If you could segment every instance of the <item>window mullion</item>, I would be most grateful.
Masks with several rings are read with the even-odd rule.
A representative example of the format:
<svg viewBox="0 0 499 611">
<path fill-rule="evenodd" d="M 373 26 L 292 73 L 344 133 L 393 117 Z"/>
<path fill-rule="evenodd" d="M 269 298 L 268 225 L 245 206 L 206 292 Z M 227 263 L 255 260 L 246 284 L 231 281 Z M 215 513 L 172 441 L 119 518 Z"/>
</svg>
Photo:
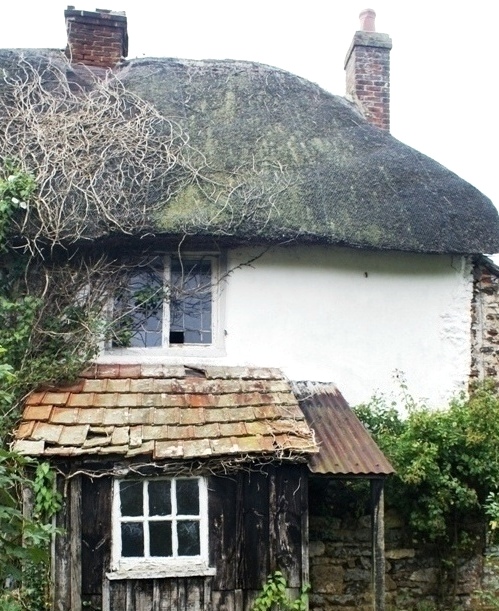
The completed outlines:
<svg viewBox="0 0 499 611">
<path fill-rule="evenodd" d="M 149 508 L 148 485 L 148 481 L 144 479 L 143 486 L 143 525 L 144 547 L 144 557 L 150 557 L 150 543 L 149 520 Z"/>
<path fill-rule="evenodd" d="M 171 519 L 172 535 L 172 553 L 173 557 L 178 557 L 178 544 L 177 521 L 176 517 L 177 515 L 177 494 L 176 479 L 173 479 L 171 483 L 172 487 L 171 491 L 172 513 Z"/>
<path fill-rule="evenodd" d="M 170 342 L 170 306 L 171 284 L 171 258 L 169 255 L 165 255 L 163 262 L 163 287 L 165 290 L 165 297 L 163 301 L 162 339 L 162 347 L 168 347 Z M 166 297 L 168 294 L 168 300 Z"/>
</svg>

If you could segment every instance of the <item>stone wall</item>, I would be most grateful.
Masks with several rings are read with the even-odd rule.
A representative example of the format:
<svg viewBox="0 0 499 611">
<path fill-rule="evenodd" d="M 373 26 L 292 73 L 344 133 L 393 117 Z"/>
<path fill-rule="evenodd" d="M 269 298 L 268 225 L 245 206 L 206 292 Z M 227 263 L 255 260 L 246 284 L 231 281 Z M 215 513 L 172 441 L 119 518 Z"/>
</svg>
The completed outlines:
<svg viewBox="0 0 499 611">
<path fill-rule="evenodd" d="M 371 578 L 371 541 L 370 516 L 365 512 L 359 517 L 355 517 L 356 508 L 343 496 L 339 503 L 332 502 L 334 483 L 321 496 L 321 500 L 311 497 L 310 510 L 310 578 L 312 589 L 310 600 L 310 611 L 372 611 Z M 471 557 L 459 559 L 457 570 L 446 574 L 439 559 L 439 550 L 416 545 L 411 538 L 408 528 L 393 510 L 388 509 L 385 513 L 386 577 L 386 593 L 387 611 L 429 611 L 436 608 L 477 609 L 482 607 L 472 606 L 474 593 L 482 587 L 483 557 L 479 552 Z M 331 507 L 328 516 L 326 508 L 329 499 Z"/>
<path fill-rule="evenodd" d="M 472 359 L 471 380 L 481 380 L 488 378 L 497 379 L 499 372 L 499 268 L 492 261 L 482 256 L 475 266 L 474 271 L 472 314 Z"/>
</svg>

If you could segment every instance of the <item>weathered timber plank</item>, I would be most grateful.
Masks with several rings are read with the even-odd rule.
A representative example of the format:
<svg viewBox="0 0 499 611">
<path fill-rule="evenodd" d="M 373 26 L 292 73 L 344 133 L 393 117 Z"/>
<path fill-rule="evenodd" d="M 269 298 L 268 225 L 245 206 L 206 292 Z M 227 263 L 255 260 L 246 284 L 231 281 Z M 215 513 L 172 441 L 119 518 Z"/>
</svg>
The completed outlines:
<svg viewBox="0 0 499 611">
<path fill-rule="evenodd" d="M 153 611 L 153 584 L 152 580 L 134 580 L 131 592 L 133 601 L 133 605 L 132 607 L 134 611 Z"/>
<path fill-rule="evenodd" d="M 54 545 L 53 579 L 54 587 L 54 594 L 53 607 L 54 611 L 67 611 L 71 609 L 71 573 L 70 568 L 71 564 L 70 551 L 70 514 L 69 507 L 70 503 L 68 482 L 62 477 L 57 477 L 57 489 L 62 497 L 62 506 L 55 519 L 56 525 L 60 533 L 56 535 Z"/>
<path fill-rule="evenodd" d="M 243 537 L 241 543 L 243 556 L 240 565 L 242 572 L 239 576 L 238 581 L 242 589 L 260 589 L 265 581 L 269 571 L 269 477 L 266 472 L 248 472 L 243 474 L 244 483 L 242 512 L 244 521 L 243 526 Z"/>
<path fill-rule="evenodd" d="M 110 611 L 126 611 L 127 607 L 127 581 L 109 581 L 109 587 Z"/>
<path fill-rule="evenodd" d="M 238 552 L 237 519 L 236 504 L 238 485 L 237 478 L 242 476 L 211 476 L 208 483 L 209 495 L 209 531 L 210 535 L 209 544 L 209 551 L 210 565 L 216 567 L 216 573 L 213 583 L 213 590 L 232 590 L 235 586 L 238 561 Z"/>
<path fill-rule="evenodd" d="M 276 493 L 276 503 L 275 522 L 277 535 L 276 540 L 276 567 L 284 573 L 290 588 L 300 588 L 302 584 L 302 571 L 303 563 L 307 563 L 307 554 L 303 557 L 304 540 L 307 535 L 303 530 L 302 513 L 307 511 L 306 487 L 306 483 L 303 471 L 299 465 L 285 465 L 275 471 Z"/>
<path fill-rule="evenodd" d="M 191 578 L 186 581 L 186 611 L 204 611 L 205 607 L 204 594 L 204 578 Z"/>
<path fill-rule="evenodd" d="M 219 592 L 215 591 L 212 592 L 211 601 L 212 606 L 210 611 L 238 611 L 235 605 L 234 596 L 235 596 L 233 591 L 225 591 Z"/>
<path fill-rule="evenodd" d="M 105 573 L 110 569 L 111 543 L 111 504 L 112 500 L 111 483 L 111 478 L 107 477 L 92 479 L 88 477 L 82 477 L 82 592 L 84 597 L 90 595 L 102 595 L 102 584 L 105 579 Z"/>
<path fill-rule="evenodd" d="M 82 515 L 81 511 L 82 501 L 82 494 L 81 475 L 76 475 L 70 481 L 70 531 L 69 535 L 70 553 L 70 569 L 71 611 L 81 611 L 82 606 L 81 591 L 82 576 L 81 533 L 82 535 L 81 527 Z"/>
<path fill-rule="evenodd" d="M 374 611 L 385 611 L 385 552 L 384 529 L 384 480 L 371 479 L 371 505 L 372 553 L 372 574 L 373 608 Z"/>
</svg>

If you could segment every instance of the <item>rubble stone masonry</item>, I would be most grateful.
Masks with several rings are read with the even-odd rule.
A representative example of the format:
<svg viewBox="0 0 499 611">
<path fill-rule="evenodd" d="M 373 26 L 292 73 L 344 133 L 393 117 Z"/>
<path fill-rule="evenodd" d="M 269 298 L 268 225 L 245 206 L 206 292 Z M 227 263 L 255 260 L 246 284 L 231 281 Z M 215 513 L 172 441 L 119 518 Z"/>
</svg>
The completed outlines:
<svg viewBox="0 0 499 611">
<path fill-rule="evenodd" d="M 480 381 L 488 378 L 498 381 L 499 367 L 499 268 L 489 259 L 482 257 L 474 267 L 474 277 L 472 311 L 472 354 L 471 381 Z"/>
</svg>

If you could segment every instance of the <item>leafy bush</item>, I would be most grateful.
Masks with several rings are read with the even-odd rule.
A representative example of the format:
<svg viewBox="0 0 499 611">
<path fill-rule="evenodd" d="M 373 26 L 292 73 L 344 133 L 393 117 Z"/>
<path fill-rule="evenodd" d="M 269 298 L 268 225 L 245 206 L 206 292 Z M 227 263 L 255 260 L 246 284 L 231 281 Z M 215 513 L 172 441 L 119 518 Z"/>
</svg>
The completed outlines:
<svg viewBox="0 0 499 611">
<path fill-rule="evenodd" d="M 469 536 L 473 534 L 472 521 L 484 520 L 487 495 L 497 492 L 499 480 L 499 399 L 492 385 L 486 384 L 475 389 L 469 397 L 463 395 L 452 401 L 446 409 L 433 411 L 424 406 L 409 405 L 405 419 L 400 416 L 401 410 L 379 398 L 370 404 L 357 407 L 357 414 L 371 432 L 379 445 L 392 462 L 397 472 L 388 488 L 389 498 L 407 518 L 415 533 L 425 542 L 469 543 Z"/>
<path fill-rule="evenodd" d="M 263 586 L 261 593 L 255 601 L 252 607 L 252 611 L 306 611 L 308 608 L 308 596 L 309 586 L 303 586 L 299 596 L 293 601 L 288 598 L 287 593 L 287 583 L 286 579 L 281 571 L 276 571 L 268 576 L 266 583 Z"/>
</svg>

